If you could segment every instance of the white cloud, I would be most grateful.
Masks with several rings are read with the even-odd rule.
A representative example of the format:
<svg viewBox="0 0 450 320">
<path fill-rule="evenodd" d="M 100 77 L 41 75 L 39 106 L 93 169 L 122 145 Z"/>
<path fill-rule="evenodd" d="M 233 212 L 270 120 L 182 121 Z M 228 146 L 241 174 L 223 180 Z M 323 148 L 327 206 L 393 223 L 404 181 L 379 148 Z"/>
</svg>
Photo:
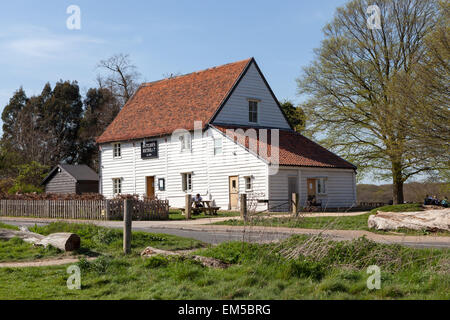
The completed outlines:
<svg viewBox="0 0 450 320">
<path fill-rule="evenodd" d="M 105 43 L 105 40 L 94 38 L 89 36 L 76 34 L 70 34 L 73 32 L 66 32 L 62 34 L 55 34 L 44 28 L 40 27 L 25 25 L 12 27 L 5 33 L 0 34 L 0 48 L 5 51 L 4 54 L 13 55 L 17 58 L 21 57 L 46 58 L 55 59 L 59 57 L 64 59 L 75 54 L 82 54 L 86 52 L 87 47 L 94 45 L 100 45 Z"/>
<path fill-rule="evenodd" d="M 8 49 L 17 54 L 34 57 L 48 58 L 67 57 L 67 54 L 71 54 L 79 50 L 82 46 L 92 44 L 101 44 L 105 42 L 87 37 L 73 36 L 62 36 L 27 37 L 12 40 L 4 42 L 4 48 Z"/>
</svg>

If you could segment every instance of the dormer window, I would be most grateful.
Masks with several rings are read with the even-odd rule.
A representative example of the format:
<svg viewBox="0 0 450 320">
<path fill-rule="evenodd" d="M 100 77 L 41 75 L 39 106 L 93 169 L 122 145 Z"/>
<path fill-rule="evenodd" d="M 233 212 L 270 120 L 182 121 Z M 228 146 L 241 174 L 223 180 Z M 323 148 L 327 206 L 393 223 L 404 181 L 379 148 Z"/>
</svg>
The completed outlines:
<svg viewBox="0 0 450 320">
<path fill-rule="evenodd" d="M 258 101 L 254 100 L 249 100 L 249 122 L 252 123 L 257 123 L 258 121 Z"/>
</svg>

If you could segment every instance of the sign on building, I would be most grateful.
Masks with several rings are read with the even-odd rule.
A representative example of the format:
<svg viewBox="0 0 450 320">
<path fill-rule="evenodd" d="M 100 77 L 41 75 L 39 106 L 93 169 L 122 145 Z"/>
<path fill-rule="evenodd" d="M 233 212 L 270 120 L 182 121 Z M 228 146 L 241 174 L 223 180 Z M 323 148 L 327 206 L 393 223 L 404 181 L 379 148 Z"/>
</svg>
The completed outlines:
<svg viewBox="0 0 450 320">
<path fill-rule="evenodd" d="M 141 158 L 144 159 L 158 158 L 158 145 L 157 141 L 143 141 L 145 142 L 141 143 Z"/>
</svg>

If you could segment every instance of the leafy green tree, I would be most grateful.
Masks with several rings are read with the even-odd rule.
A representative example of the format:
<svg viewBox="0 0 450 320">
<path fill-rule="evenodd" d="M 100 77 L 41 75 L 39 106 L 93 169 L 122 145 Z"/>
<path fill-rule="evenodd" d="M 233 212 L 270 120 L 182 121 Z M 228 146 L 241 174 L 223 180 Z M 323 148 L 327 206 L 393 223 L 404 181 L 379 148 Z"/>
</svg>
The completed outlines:
<svg viewBox="0 0 450 320">
<path fill-rule="evenodd" d="M 26 193 L 37 192 L 39 193 L 43 191 L 41 184 L 42 180 L 46 177 L 49 167 L 41 164 L 35 161 L 30 162 L 32 163 L 17 166 L 18 171 L 18 175 L 13 186 L 9 191 L 11 193 Z"/>
<path fill-rule="evenodd" d="M 283 111 L 286 116 L 288 121 L 293 128 L 298 132 L 304 131 L 306 122 L 306 118 L 305 114 L 303 110 L 300 106 L 296 107 L 294 105 L 291 101 L 287 100 L 286 100 L 279 104 L 280 105 Z"/>
<path fill-rule="evenodd" d="M 322 143 L 340 153 L 363 169 L 374 171 L 382 178 L 392 177 L 393 183 L 393 203 L 404 203 L 403 184 L 410 178 L 421 173 L 431 172 L 441 166 L 443 160 L 440 155 L 449 153 L 448 146 L 443 146 L 440 154 L 427 152 L 425 148 L 417 148 L 419 132 L 415 115 L 421 113 L 421 104 L 410 104 L 407 97 L 398 89 L 399 85 L 403 86 L 412 85 L 414 77 L 418 70 L 416 66 L 425 65 L 429 51 L 426 44 L 426 38 L 436 27 L 439 17 L 438 2 L 434 0 L 383 0 L 377 2 L 381 15 L 380 29 L 369 29 L 367 23 L 367 8 L 374 3 L 366 0 L 353 0 L 337 10 L 333 21 L 324 27 L 324 39 L 319 48 L 315 50 L 315 58 L 311 65 L 304 69 L 304 73 L 298 81 L 299 93 L 307 95 L 308 100 L 304 107 L 312 133 L 322 139 Z M 448 129 L 448 122 L 443 125 Z"/>
<path fill-rule="evenodd" d="M 78 131 L 80 127 L 81 117 L 83 110 L 83 106 L 77 82 L 59 81 L 50 93 L 50 87 L 48 83 L 40 97 L 42 105 L 37 114 L 38 122 L 38 129 L 42 138 L 42 146 L 45 153 L 41 162 L 52 167 L 61 162 L 71 163 L 75 162 L 77 155 L 77 139 Z"/>
<path fill-rule="evenodd" d="M 20 113 L 25 107 L 27 103 L 28 99 L 22 87 L 15 92 L 13 96 L 3 110 L 1 118 L 3 122 L 3 135 L 2 139 L 4 143 L 16 143 L 15 138 L 17 131 L 17 121 Z"/>
</svg>

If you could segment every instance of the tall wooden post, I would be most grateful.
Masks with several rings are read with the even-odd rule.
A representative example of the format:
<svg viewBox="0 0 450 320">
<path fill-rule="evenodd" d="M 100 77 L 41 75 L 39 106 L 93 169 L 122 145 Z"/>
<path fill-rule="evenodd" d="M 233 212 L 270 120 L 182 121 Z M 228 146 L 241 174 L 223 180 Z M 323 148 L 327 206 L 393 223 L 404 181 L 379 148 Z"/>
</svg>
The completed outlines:
<svg viewBox="0 0 450 320">
<path fill-rule="evenodd" d="M 187 220 L 191 219 L 192 201 L 192 196 L 189 194 L 185 196 L 185 215 Z"/>
<path fill-rule="evenodd" d="M 297 216 L 298 212 L 298 210 L 299 198 L 297 193 L 293 193 L 292 196 L 292 213 Z"/>
<path fill-rule="evenodd" d="M 245 222 L 247 219 L 247 195 L 245 194 L 241 194 L 240 199 L 240 212 L 241 220 L 242 218 Z"/>
<path fill-rule="evenodd" d="M 132 228 L 132 220 L 133 204 L 132 200 L 128 199 L 124 201 L 124 220 L 123 241 L 123 249 L 125 254 L 127 254 L 131 253 Z"/>
</svg>

